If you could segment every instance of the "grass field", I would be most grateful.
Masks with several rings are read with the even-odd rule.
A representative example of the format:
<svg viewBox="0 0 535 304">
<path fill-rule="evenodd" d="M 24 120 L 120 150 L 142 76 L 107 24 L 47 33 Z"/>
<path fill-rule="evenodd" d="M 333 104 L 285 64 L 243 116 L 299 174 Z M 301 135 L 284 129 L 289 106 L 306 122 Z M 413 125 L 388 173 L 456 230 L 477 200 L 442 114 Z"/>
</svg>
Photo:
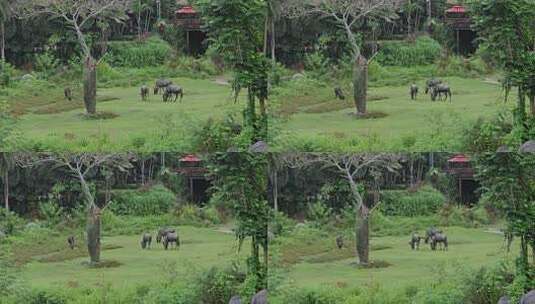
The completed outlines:
<svg viewBox="0 0 535 304">
<path fill-rule="evenodd" d="M 501 109 L 510 107 L 515 103 L 504 104 L 502 88 L 495 81 L 476 79 L 469 79 L 453 77 L 443 79 L 452 89 L 453 96 L 452 103 L 446 102 L 431 102 L 429 96 L 424 94 L 425 85 L 423 80 L 417 83 L 420 89 L 420 93 L 417 101 L 411 101 L 408 86 L 386 87 L 372 87 L 369 92 L 370 100 L 368 104 L 368 111 L 380 117 L 375 119 L 357 119 L 351 114 L 355 112 L 351 97 L 347 95 L 346 102 L 335 100 L 331 87 L 306 88 L 306 91 L 298 90 L 287 92 L 277 99 L 278 111 L 287 116 L 277 128 L 280 138 L 293 135 L 302 138 L 313 139 L 322 136 L 336 139 L 349 141 L 357 137 L 377 137 L 384 142 L 398 141 L 403 137 L 417 136 L 423 134 L 451 132 L 481 117 L 486 118 L 491 117 Z M 346 95 L 350 93 L 346 88 Z"/>
<path fill-rule="evenodd" d="M 235 239 L 233 234 L 206 228 L 195 228 L 187 226 L 179 227 L 182 244 L 179 250 L 164 250 L 161 244 L 157 244 L 153 238 L 152 250 L 140 250 L 140 236 L 124 236 L 104 237 L 101 242 L 104 249 L 101 254 L 102 261 L 118 263 L 118 267 L 91 269 L 82 263 L 89 261 L 87 256 L 53 262 L 49 262 L 51 254 L 34 256 L 32 261 L 23 266 L 23 275 L 31 287 L 40 288 L 70 288 L 103 286 L 110 284 L 112 288 L 129 288 L 141 283 L 145 284 L 166 278 L 169 272 L 176 272 L 176 276 L 183 278 L 198 274 L 212 266 L 225 266 L 232 260 L 236 258 L 236 246 Z M 245 252 L 239 257 L 245 257 Z M 85 251 L 84 247 L 79 251 Z"/>
<path fill-rule="evenodd" d="M 153 136 L 169 125 L 181 126 L 185 128 L 189 125 L 198 123 L 212 117 L 220 117 L 228 113 L 239 113 L 244 104 L 234 104 L 231 94 L 230 86 L 210 80 L 179 78 L 175 78 L 174 82 L 184 87 L 185 93 L 183 103 L 163 103 L 160 95 L 154 96 L 151 91 L 150 99 L 146 102 L 141 101 L 138 87 L 98 89 L 98 98 L 97 111 L 111 113 L 118 116 L 112 119 L 100 120 L 87 120 L 82 117 L 84 111 L 80 93 L 75 96 L 74 106 L 63 99 L 61 88 L 57 88 L 54 92 L 47 92 L 50 96 L 42 96 L 38 94 L 30 99 L 17 99 L 12 102 L 18 104 L 17 111 L 27 113 L 20 117 L 19 131 L 26 137 L 32 139 L 65 142 L 73 142 L 85 137 L 107 135 L 115 145 L 130 143 L 135 137 L 142 137 Z"/>
<path fill-rule="evenodd" d="M 480 229 L 470 229 L 454 227 L 444 229 L 448 236 L 449 243 L 449 251 L 432 251 L 423 242 L 419 251 L 412 251 L 408 245 L 409 237 L 379 237 L 371 239 L 371 248 L 370 257 L 373 262 L 387 262 L 390 266 L 384 268 L 360 269 L 355 266 L 354 245 L 347 244 L 345 249 L 339 250 L 335 247 L 334 237 L 324 237 L 306 240 L 296 240 L 280 243 L 285 245 L 277 245 L 281 261 L 288 263 L 287 282 L 291 282 L 298 287 L 304 287 L 313 289 L 321 286 L 356 287 L 376 282 L 388 288 L 402 288 L 408 285 L 419 286 L 435 275 L 434 267 L 444 263 L 448 265 L 458 264 L 469 267 L 477 267 L 491 264 L 498 260 L 506 254 L 502 250 L 503 236 Z"/>
</svg>

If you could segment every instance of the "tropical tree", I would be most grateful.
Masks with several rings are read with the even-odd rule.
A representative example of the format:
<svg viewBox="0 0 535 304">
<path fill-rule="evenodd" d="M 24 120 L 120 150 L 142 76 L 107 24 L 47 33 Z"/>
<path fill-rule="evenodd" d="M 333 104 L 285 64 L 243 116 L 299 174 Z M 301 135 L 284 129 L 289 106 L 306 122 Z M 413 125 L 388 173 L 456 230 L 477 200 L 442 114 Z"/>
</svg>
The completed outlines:
<svg viewBox="0 0 535 304">
<path fill-rule="evenodd" d="M 242 89 L 247 89 L 248 102 L 244 114 L 245 125 L 253 130 L 252 142 L 265 140 L 267 135 L 267 109 L 269 64 L 264 51 L 265 32 L 261 28 L 265 28 L 267 7 L 265 0 L 197 0 L 196 2 L 207 27 L 212 44 L 223 57 L 225 61 L 234 71 L 233 88 L 236 100 Z M 260 117 L 258 117 L 256 106 L 258 100 Z"/>
<path fill-rule="evenodd" d="M 506 153 L 482 153 L 474 155 L 474 160 L 476 167 L 476 178 L 481 183 L 483 195 L 487 197 L 489 201 L 494 203 L 498 208 L 504 212 L 507 221 L 508 229 L 514 236 L 520 238 L 520 255 L 517 261 L 517 267 L 520 279 L 524 284 L 524 288 L 530 288 L 534 286 L 528 282 L 535 280 L 535 169 L 535 153 L 522 153 L 508 152 Z M 529 262 L 529 248 L 530 246 L 533 258 L 532 264 Z"/>
<path fill-rule="evenodd" d="M 11 19 L 12 15 L 12 13 L 10 3 L 8 0 L 0 0 L 0 48 L 1 60 L 4 61 L 6 60 L 5 53 L 5 23 Z"/>
<path fill-rule="evenodd" d="M 107 208 L 109 202 L 105 202 L 104 206 L 99 206 L 96 201 L 91 189 L 88 177 L 91 176 L 95 177 L 101 169 L 106 180 L 111 170 L 118 170 L 127 172 L 132 166 L 126 155 L 120 154 L 95 154 L 89 153 L 73 154 L 67 153 L 45 154 L 31 154 L 25 153 L 17 155 L 17 160 L 20 165 L 26 167 L 34 167 L 43 164 L 52 164 L 55 169 L 61 169 L 66 170 L 79 182 L 87 211 L 87 224 L 86 228 L 88 251 L 90 258 L 90 265 L 94 265 L 100 263 L 100 255 L 101 249 L 100 245 L 101 229 L 101 215 L 104 209 Z"/>
<path fill-rule="evenodd" d="M 401 168 L 398 155 L 390 154 L 346 154 L 324 153 L 297 153 L 284 155 L 285 162 L 292 167 L 303 167 L 313 165 L 321 165 L 325 169 L 334 169 L 348 184 L 351 190 L 356 219 L 355 230 L 356 241 L 357 263 L 364 266 L 369 265 L 369 225 L 370 217 L 380 204 L 379 196 L 379 187 L 386 172 L 396 173 Z"/>
<path fill-rule="evenodd" d="M 368 66 L 373 57 L 367 58 L 363 55 L 361 45 L 359 42 L 359 35 L 358 26 L 367 18 L 381 19 L 390 21 L 397 17 L 396 12 L 402 1 L 400 0 L 286 0 L 284 3 L 284 11 L 287 16 L 294 18 L 310 15 L 316 15 L 321 17 L 330 18 L 344 30 L 349 43 L 354 61 L 353 78 L 354 99 L 357 116 L 365 116 L 367 112 Z"/>
<path fill-rule="evenodd" d="M 530 136 L 525 128 L 528 117 L 526 110 L 526 96 L 529 101 L 531 117 L 535 118 L 535 0 L 505 0 L 501 1 L 491 0 L 473 0 L 471 4 L 471 9 L 477 31 L 487 48 L 495 57 L 497 62 L 504 68 L 505 74 L 504 85 L 508 94 L 512 87 L 518 87 L 518 102 L 515 114 L 517 128 L 523 132 L 523 140 L 528 140 Z"/>
<path fill-rule="evenodd" d="M 245 152 L 241 153 L 225 152 L 211 155 L 209 168 L 213 182 L 214 198 L 224 201 L 231 202 L 236 219 L 235 233 L 241 247 L 245 239 L 251 238 L 251 254 L 247 260 L 248 272 L 248 278 L 256 290 L 267 288 L 268 246 L 267 231 L 269 215 L 269 208 L 267 202 L 267 159 L 265 153 L 253 153 Z M 261 258 L 260 248 L 263 252 Z"/>
<path fill-rule="evenodd" d="M 96 68 L 101 61 L 95 59 L 93 55 L 90 43 L 90 29 L 93 21 L 98 20 L 101 25 L 105 26 L 106 20 L 113 20 L 117 22 L 122 22 L 125 18 L 125 13 L 130 4 L 130 0 L 16 0 L 18 13 L 21 17 L 30 18 L 34 16 L 43 15 L 62 19 L 69 25 L 76 35 L 84 60 L 84 102 L 87 113 L 91 115 L 96 113 L 96 79 L 97 77 Z"/>
</svg>

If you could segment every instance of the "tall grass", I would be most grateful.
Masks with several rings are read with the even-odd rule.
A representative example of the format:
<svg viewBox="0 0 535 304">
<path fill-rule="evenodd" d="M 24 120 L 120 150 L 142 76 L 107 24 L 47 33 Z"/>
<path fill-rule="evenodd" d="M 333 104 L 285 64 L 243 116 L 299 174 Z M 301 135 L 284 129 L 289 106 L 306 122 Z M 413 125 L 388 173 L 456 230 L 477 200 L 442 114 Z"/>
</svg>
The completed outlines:
<svg viewBox="0 0 535 304">
<path fill-rule="evenodd" d="M 383 42 L 379 53 L 377 56 L 377 61 L 383 65 L 402 66 L 407 66 L 431 64 L 437 60 L 442 52 L 442 48 L 438 42 L 428 37 L 420 37 L 413 43 L 402 41 L 393 41 Z"/>
<path fill-rule="evenodd" d="M 109 51 L 106 59 L 112 66 L 123 67 L 129 67 L 138 68 L 152 66 L 162 65 L 170 55 L 172 50 L 171 46 L 160 38 L 154 37 L 144 41 L 113 41 L 109 42 Z"/>
</svg>

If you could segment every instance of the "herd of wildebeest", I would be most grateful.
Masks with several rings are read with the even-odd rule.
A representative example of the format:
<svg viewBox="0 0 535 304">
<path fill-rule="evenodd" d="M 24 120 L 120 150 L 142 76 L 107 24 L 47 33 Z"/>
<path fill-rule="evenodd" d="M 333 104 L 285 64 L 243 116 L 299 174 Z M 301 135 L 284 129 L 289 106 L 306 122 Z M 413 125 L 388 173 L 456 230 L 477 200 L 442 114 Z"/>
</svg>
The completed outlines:
<svg viewBox="0 0 535 304">
<path fill-rule="evenodd" d="M 162 93 L 163 102 L 176 102 L 180 95 L 180 102 L 183 100 L 184 91 L 182 87 L 178 85 L 173 84 L 172 80 L 164 79 L 158 79 L 155 83 L 153 90 L 154 95 L 158 95 L 161 91 Z M 142 85 L 140 89 L 140 95 L 142 100 L 145 101 L 149 98 L 150 90 L 147 85 Z M 71 87 L 64 87 L 64 94 L 66 100 L 72 101 L 73 95 Z M 174 99 L 172 98 L 174 95 Z"/>
<path fill-rule="evenodd" d="M 426 81 L 426 85 L 425 94 L 430 94 L 431 100 L 434 101 L 438 100 L 441 101 L 447 101 L 448 97 L 451 103 L 452 101 L 452 93 L 450 87 L 441 80 L 439 79 L 433 78 Z M 416 100 L 419 92 L 419 88 L 414 82 L 410 87 L 410 96 L 412 100 Z M 335 87 L 334 90 L 335 97 L 340 100 L 345 100 L 345 95 L 341 87 Z"/>
<path fill-rule="evenodd" d="M 180 245 L 180 240 L 178 232 L 175 228 L 160 228 L 156 235 L 156 242 L 162 244 L 165 250 L 173 248 L 173 243 L 175 249 L 179 249 Z M 251 301 L 251 304 L 267 304 L 268 291 L 265 288 L 254 295 Z M 151 233 L 146 232 L 142 234 L 140 244 L 142 250 L 146 250 L 151 249 L 152 237 Z M 68 237 L 67 242 L 70 248 L 73 249 L 76 247 L 76 238 L 72 235 Z M 235 295 L 229 300 L 229 304 L 242 304 L 241 296 Z"/>
</svg>

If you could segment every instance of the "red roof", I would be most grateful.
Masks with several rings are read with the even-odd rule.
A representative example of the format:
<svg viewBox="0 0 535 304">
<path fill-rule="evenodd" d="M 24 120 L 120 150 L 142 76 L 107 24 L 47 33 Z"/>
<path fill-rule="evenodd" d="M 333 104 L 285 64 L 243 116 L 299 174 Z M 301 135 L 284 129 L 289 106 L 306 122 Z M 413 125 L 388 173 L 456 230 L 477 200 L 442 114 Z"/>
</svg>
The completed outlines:
<svg viewBox="0 0 535 304">
<path fill-rule="evenodd" d="M 448 160 L 448 162 L 459 163 L 465 163 L 470 162 L 470 158 L 463 154 L 460 154 L 456 155 L 452 158 Z"/>
<path fill-rule="evenodd" d="M 185 6 L 175 12 L 178 14 L 197 14 L 197 11 L 191 6 Z"/>
<path fill-rule="evenodd" d="M 463 6 L 459 5 L 454 5 L 453 7 L 445 11 L 448 13 L 466 13 L 466 10 Z"/>
<path fill-rule="evenodd" d="M 189 154 L 179 160 L 182 162 L 199 162 L 202 160 L 200 159 L 194 155 L 193 154 Z"/>
</svg>

